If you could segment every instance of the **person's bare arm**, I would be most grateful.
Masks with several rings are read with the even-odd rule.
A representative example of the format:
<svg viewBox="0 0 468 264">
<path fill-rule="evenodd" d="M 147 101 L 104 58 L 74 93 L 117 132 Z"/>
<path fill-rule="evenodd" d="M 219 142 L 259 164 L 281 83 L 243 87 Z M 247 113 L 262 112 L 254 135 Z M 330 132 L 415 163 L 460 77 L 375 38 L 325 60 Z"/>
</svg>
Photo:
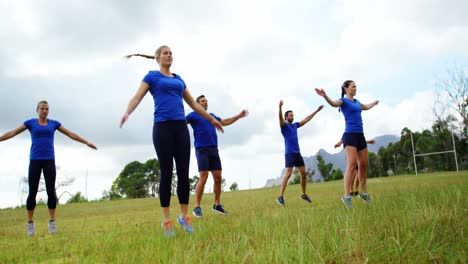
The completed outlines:
<svg viewBox="0 0 468 264">
<path fill-rule="evenodd" d="M 0 137 L 0 141 L 4 141 L 9 139 L 21 133 L 27 129 L 27 127 L 23 124 L 17 128 L 11 131 L 7 132 L 1 136 Z"/>
</svg>

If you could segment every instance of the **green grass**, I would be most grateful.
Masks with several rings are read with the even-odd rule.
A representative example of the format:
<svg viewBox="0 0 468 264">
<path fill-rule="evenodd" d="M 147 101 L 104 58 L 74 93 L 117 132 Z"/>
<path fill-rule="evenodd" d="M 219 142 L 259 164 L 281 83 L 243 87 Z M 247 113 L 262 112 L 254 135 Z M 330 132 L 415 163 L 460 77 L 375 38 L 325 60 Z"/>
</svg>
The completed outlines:
<svg viewBox="0 0 468 264">
<path fill-rule="evenodd" d="M 47 235 L 47 208 L 43 206 L 37 208 L 35 217 L 36 233 L 35 237 L 26 237 L 25 209 L 10 209 L 0 210 L 0 263 L 221 263 L 426 263 L 467 263 L 468 171 L 456 173 L 444 173 L 397 176 L 368 180 L 368 187 L 373 199 L 373 204 L 369 206 L 353 198 L 354 208 L 346 211 L 339 200 L 342 195 L 343 181 L 308 184 L 308 191 L 315 204 L 310 206 L 300 199 L 300 185 L 288 186 L 285 195 L 286 207 L 282 208 L 275 201 L 279 188 L 272 188 L 223 193 L 222 200 L 226 208 L 230 212 L 229 216 L 216 215 L 209 210 L 213 200 L 213 194 L 206 194 L 203 198 L 202 205 L 205 215 L 203 219 L 193 219 L 194 234 L 184 234 L 179 225 L 175 226 L 176 236 L 168 239 L 164 236 L 161 226 L 161 214 L 158 199 L 142 199 L 62 205 L 58 206 L 57 215 L 58 234 Z M 174 221 L 178 214 L 177 197 L 172 197 L 172 214 Z"/>
</svg>

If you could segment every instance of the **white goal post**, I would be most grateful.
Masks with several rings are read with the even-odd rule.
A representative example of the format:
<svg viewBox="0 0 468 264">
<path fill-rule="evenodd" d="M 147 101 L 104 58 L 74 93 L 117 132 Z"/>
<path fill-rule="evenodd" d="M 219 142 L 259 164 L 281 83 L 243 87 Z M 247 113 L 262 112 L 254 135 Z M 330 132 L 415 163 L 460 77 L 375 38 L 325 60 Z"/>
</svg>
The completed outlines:
<svg viewBox="0 0 468 264">
<path fill-rule="evenodd" d="M 453 150 L 451 150 L 435 152 L 428 153 L 416 154 L 415 151 L 412 132 L 410 132 L 412 146 L 414 163 L 415 170 L 416 176 L 418 173 L 417 168 L 416 157 L 419 156 L 426 156 L 439 154 L 450 153 L 454 152 L 454 155 L 456 167 L 457 172 L 459 171 L 458 166 L 457 156 L 456 152 L 454 136 L 453 132 L 451 132 L 452 136 Z"/>
</svg>

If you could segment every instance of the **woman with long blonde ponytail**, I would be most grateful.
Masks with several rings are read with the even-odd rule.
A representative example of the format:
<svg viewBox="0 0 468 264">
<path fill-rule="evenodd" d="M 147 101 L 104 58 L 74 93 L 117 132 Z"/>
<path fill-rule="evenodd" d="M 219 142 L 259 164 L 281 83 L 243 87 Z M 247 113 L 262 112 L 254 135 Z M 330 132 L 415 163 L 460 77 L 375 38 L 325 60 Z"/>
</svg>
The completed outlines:
<svg viewBox="0 0 468 264">
<path fill-rule="evenodd" d="M 170 70 L 173 59 L 171 49 L 167 46 L 163 45 L 156 50 L 155 55 L 136 54 L 126 55 L 125 58 L 130 58 L 136 56 L 155 60 L 159 65 L 159 70 L 150 71 L 143 79 L 138 90 L 128 104 L 127 108 L 120 122 L 120 128 L 128 119 L 130 114 L 134 111 L 148 91 L 153 95 L 154 104 L 153 144 L 158 158 L 161 174 L 159 188 L 159 196 L 163 217 L 162 226 L 166 235 L 170 237 L 175 235 L 169 211 L 171 192 L 173 161 L 175 160 L 177 175 L 177 194 L 180 206 L 180 215 L 177 220 L 185 232 L 193 233 L 193 228 L 187 215 L 190 191 L 189 183 L 190 139 L 186 121 L 183 100 L 196 112 L 212 123 L 218 130 L 224 131 L 219 121 L 205 111 L 193 98 L 181 77 Z"/>
</svg>

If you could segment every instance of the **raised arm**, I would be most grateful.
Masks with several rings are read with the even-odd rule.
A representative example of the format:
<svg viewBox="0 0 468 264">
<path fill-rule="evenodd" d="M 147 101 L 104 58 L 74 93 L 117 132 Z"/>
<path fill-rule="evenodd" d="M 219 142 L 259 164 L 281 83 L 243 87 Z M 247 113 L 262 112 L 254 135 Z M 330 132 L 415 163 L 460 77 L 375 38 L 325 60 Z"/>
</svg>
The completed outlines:
<svg viewBox="0 0 468 264">
<path fill-rule="evenodd" d="M 15 129 L 6 133 L 1 136 L 0 137 L 0 141 L 4 141 L 13 137 L 21 133 L 27 129 L 25 125 L 23 123 L 22 125 Z"/>
<path fill-rule="evenodd" d="M 220 122 L 223 126 L 227 126 L 230 125 L 235 122 L 241 118 L 247 117 L 249 113 L 248 110 L 243 109 L 239 114 L 238 114 L 232 117 L 224 119 L 223 118 Z"/>
<path fill-rule="evenodd" d="M 283 100 L 280 100 L 279 105 L 279 118 L 280 126 L 284 126 L 285 125 L 285 121 L 284 119 L 282 110 Z"/>
<path fill-rule="evenodd" d="M 186 88 L 183 93 L 183 97 L 186 103 L 197 113 L 209 121 L 215 126 L 218 131 L 224 132 L 222 125 L 220 122 L 207 112 L 206 112 L 202 106 L 195 101 L 190 93 L 187 88 Z"/>
<path fill-rule="evenodd" d="M 377 100 L 369 104 L 365 104 L 361 103 L 362 110 L 368 110 L 372 108 L 378 104 L 379 102 L 379 100 Z"/>
<path fill-rule="evenodd" d="M 322 105 L 318 107 L 316 111 L 315 111 L 311 114 L 301 121 L 299 123 L 299 127 L 303 126 L 304 125 L 312 119 L 318 112 L 322 110 L 324 106 Z"/>
<path fill-rule="evenodd" d="M 124 123 L 128 120 L 130 114 L 134 111 L 141 101 L 148 91 L 150 87 L 146 82 L 142 82 L 138 90 L 129 103 L 126 111 L 121 119 L 120 124 L 120 128 L 122 127 Z"/>
<path fill-rule="evenodd" d="M 323 89 L 315 88 L 316 93 L 320 96 L 321 96 L 326 100 L 329 105 L 335 107 L 339 107 L 341 106 L 343 102 L 340 100 L 333 100 L 327 96 L 324 90 Z"/>
<path fill-rule="evenodd" d="M 59 131 L 69 137 L 74 140 L 82 143 L 87 145 L 89 147 L 93 149 L 97 150 L 97 148 L 93 143 L 89 142 L 82 138 L 78 135 L 72 132 L 67 129 L 62 125 L 58 128 Z"/>
</svg>

